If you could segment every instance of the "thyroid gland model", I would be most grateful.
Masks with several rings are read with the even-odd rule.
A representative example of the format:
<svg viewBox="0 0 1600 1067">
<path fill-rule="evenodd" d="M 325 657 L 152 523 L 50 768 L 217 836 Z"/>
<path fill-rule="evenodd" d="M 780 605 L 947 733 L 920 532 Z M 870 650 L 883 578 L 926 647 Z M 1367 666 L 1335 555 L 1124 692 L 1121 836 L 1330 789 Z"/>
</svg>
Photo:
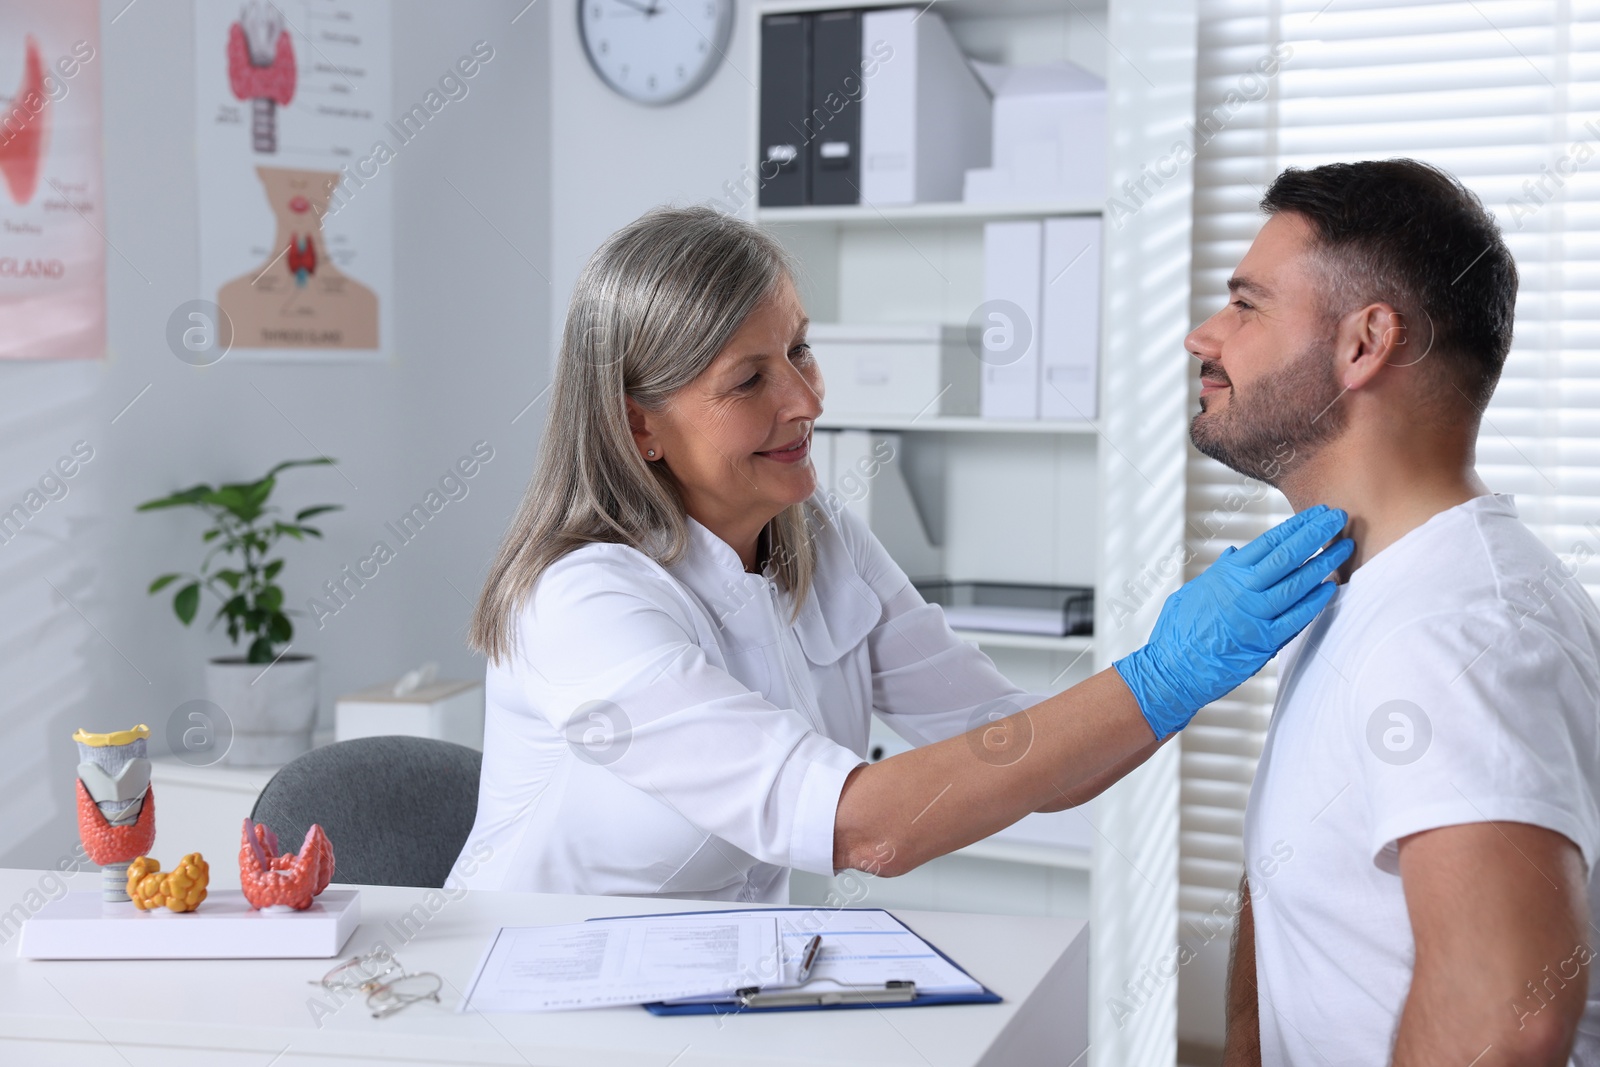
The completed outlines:
<svg viewBox="0 0 1600 1067">
<path fill-rule="evenodd" d="M 216 301 L 230 320 L 235 348 L 374 349 L 378 348 L 378 298 L 373 291 L 342 272 L 330 258 L 320 224 L 336 185 L 343 177 L 340 173 L 259 166 L 256 170 L 276 220 L 276 233 L 270 254 L 262 263 L 222 286 Z"/>
<path fill-rule="evenodd" d="M 277 836 L 266 824 L 253 824 L 249 818 L 244 818 L 239 858 L 241 890 L 252 908 L 274 910 L 306 910 L 331 881 L 335 860 L 331 843 L 320 825 L 314 823 L 309 827 L 299 853 L 279 853 Z"/>
<path fill-rule="evenodd" d="M 80 729 L 73 735 L 80 757 L 76 787 L 80 838 L 91 861 L 102 868 L 102 901 L 115 903 L 128 902 L 127 873 L 130 862 L 149 852 L 155 838 L 155 804 L 150 785 L 151 765 L 146 753 L 149 729 L 143 723 L 130 729 L 106 733 L 89 733 Z"/>
</svg>

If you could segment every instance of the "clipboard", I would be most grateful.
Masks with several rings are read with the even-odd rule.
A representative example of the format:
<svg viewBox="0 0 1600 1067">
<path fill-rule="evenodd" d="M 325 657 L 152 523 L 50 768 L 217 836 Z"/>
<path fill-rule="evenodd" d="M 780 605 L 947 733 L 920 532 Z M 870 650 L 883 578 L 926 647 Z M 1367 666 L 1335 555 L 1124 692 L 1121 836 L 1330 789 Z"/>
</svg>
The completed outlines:
<svg viewBox="0 0 1600 1067">
<path fill-rule="evenodd" d="M 918 991 L 908 998 L 886 988 L 886 999 L 853 999 L 827 1003 L 746 1006 L 736 999 L 683 1004 L 648 1003 L 641 1005 L 654 1016 L 672 1016 L 713 1014 L 718 1015 L 826 1010 L 876 1009 L 957 1004 L 987 1004 L 1002 1003 L 1004 999 L 981 983 L 972 980 L 982 988 L 978 993 L 925 993 Z M 766 912 L 873 911 L 888 915 L 964 975 L 971 976 L 939 947 L 931 943 L 886 909 L 831 909 L 823 907 L 790 906 L 777 908 L 729 909 L 695 912 L 701 915 L 726 914 L 754 911 Z M 658 918 L 682 913 L 656 913 L 630 918 Z M 605 917 L 594 917 L 587 921 L 604 921 Z"/>
</svg>

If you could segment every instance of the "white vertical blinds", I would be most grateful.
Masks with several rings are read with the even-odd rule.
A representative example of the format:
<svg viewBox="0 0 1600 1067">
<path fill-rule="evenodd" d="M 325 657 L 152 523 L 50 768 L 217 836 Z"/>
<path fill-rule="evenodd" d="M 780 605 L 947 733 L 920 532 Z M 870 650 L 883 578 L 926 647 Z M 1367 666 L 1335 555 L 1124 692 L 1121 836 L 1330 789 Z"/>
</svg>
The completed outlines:
<svg viewBox="0 0 1600 1067">
<path fill-rule="evenodd" d="M 1262 221 L 1256 205 L 1271 179 L 1287 166 L 1405 156 L 1439 165 L 1460 177 L 1497 217 L 1521 274 L 1513 350 L 1479 435 L 1478 469 L 1493 491 L 1515 493 L 1521 516 L 1577 573 L 1592 595 L 1600 590 L 1600 1 L 1482 0 L 1396 3 L 1391 0 L 1201 0 L 1198 34 L 1197 111 L 1191 313 L 1197 323 L 1223 305 L 1226 280 Z M 1243 812 L 1276 688 L 1275 667 L 1201 713 L 1183 736 L 1180 837 L 1180 909 L 1191 922 L 1222 908 L 1240 878 Z M 1196 574 L 1229 544 L 1242 543 L 1289 513 L 1282 496 L 1191 451 L 1188 467 L 1188 534 Z M 1282 60 L 1274 77 L 1250 76 L 1268 54 Z"/>
</svg>

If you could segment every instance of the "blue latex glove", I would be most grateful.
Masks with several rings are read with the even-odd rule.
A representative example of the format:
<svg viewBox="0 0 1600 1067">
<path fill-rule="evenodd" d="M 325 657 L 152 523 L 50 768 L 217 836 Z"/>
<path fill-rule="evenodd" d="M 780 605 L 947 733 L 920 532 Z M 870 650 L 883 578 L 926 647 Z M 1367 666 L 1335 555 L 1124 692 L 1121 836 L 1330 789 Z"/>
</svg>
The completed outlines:
<svg viewBox="0 0 1600 1067">
<path fill-rule="evenodd" d="M 1260 670 L 1292 638 L 1308 625 L 1335 595 L 1336 584 L 1323 580 L 1349 558 L 1355 543 L 1344 537 L 1319 553 L 1317 549 L 1341 532 L 1349 517 L 1343 511 L 1319 505 L 1295 515 L 1239 549 L 1228 548 L 1214 564 L 1165 600 L 1148 644 L 1113 664 L 1135 697 L 1158 739 L 1186 726 L 1197 710 L 1226 694 Z"/>
</svg>

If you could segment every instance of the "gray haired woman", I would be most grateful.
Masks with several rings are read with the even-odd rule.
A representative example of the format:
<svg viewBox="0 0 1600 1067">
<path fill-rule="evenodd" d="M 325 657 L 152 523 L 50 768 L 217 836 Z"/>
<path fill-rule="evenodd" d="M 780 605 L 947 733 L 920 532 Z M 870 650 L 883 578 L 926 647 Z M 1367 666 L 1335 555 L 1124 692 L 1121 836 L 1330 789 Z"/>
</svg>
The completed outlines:
<svg viewBox="0 0 1600 1067">
<path fill-rule="evenodd" d="M 819 490 L 808 450 L 826 389 L 806 342 L 807 320 L 782 246 L 755 226 L 706 207 L 656 209 L 611 236 L 585 266 L 570 303 L 537 469 L 485 582 L 470 641 L 489 658 L 484 753 L 477 820 L 467 843 L 473 888 L 786 902 L 790 868 L 825 874 L 852 868 L 892 876 L 984 837 L 1034 811 L 1060 810 L 1090 798 L 1143 760 L 1202 707 L 1254 673 L 1328 602 L 1334 586 L 1323 581 L 1349 554 L 1347 539 L 1317 551 L 1343 528 L 1343 513 L 1312 508 L 1223 559 L 1166 601 L 1149 645 L 1059 695 L 1027 694 L 1001 676 L 987 657 L 958 638 L 858 518 Z M 918 747 L 873 765 L 863 759 L 873 713 Z M 1016 741 L 1021 758 L 993 759 L 983 733 Z"/>
</svg>

